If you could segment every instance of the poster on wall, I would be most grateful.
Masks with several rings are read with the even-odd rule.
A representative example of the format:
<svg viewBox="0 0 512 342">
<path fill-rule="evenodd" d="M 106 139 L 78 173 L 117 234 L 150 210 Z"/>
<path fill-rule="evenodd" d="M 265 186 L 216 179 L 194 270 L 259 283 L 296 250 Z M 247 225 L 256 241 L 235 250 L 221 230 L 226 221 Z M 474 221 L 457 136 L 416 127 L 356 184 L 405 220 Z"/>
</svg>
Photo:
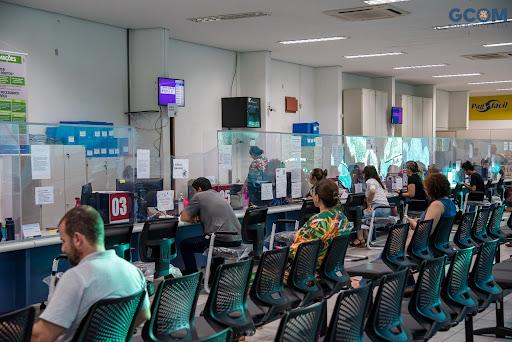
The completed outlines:
<svg viewBox="0 0 512 342">
<path fill-rule="evenodd" d="M 27 55 L 22 53 L 9 52 L 0 50 L 0 121 L 26 122 L 27 110 L 27 94 L 26 71 L 26 63 Z M 24 130 L 19 133 L 26 133 Z"/>
<path fill-rule="evenodd" d="M 498 95 L 494 96 L 469 97 L 469 120 L 507 120 L 512 119 L 512 95 Z"/>
</svg>

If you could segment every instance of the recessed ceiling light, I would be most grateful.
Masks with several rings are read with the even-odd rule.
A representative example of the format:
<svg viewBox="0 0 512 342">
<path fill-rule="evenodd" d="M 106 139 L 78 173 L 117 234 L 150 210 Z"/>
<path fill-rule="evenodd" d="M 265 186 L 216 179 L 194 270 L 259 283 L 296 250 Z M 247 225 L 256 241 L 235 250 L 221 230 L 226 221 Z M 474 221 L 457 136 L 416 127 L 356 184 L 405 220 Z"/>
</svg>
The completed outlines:
<svg viewBox="0 0 512 342">
<path fill-rule="evenodd" d="M 505 43 L 501 43 L 487 44 L 483 44 L 484 47 L 494 47 L 507 46 L 512 45 L 512 42 L 507 42 Z"/>
<path fill-rule="evenodd" d="M 217 15 L 213 16 L 202 17 L 192 18 L 188 18 L 187 20 L 195 22 L 209 22 L 227 20 L 237 19 L 248 18 L 266 16 L 270 15 L 270 14 L 259 11 L 255 12 L 250 12 L 234 14 Z"/>
<path fill-rule="evenodd" d="M 369 5 L 378 5 L 390 3 L 401 2 L 410 1 L 408 0 L 363 0 L 363 2 Z"/>
<path fill-rule="evenodd" d="M 282 41 L 278 41 L 278 43 L 283 44 L 294 44 L 307 43 L 318 42 L 331 41 L 348 39 L 350 37 L 339 36 L 335 36 L 335 37 L 315 38 L 304 39 L 294 40 Z"/>
<path fill-rule="evenodd" d="M 512 88 L 503 88 L 501 89 L 495 89 L 498 91 L 512 91 Z"/>
<path fill-rule="evenodd" d="M 424 68 L 439 67 L 443 67 L 449 65 L 447 64 L 435 64 L 431 65 L 422 65 L 412 66 L 394 67 L 393 69 L 397 70 L 408 69 Z"/>
<path fill-rule="evenodd" d="M 484 25 L 497 24 L 509 22 L 512 22 L 512 18 L 510 18 L 506 20 L 501 20 L 482 22 L 472 23 L 458 24 L 454 24 L 442 26 L 438 26 L 432 28 L 436 30 L 441 30 L 457 28 L 471 27 Z"/>
<path fill-rule="evenodd" d="M 506 83 L 511 83 L 512 81 L 512 80 L 504 80 L 500 81 L 490 81 L 478 82 L 466 83 L 469 85 L 487 84 Z"/>
<path fill-rule="evenodd" d="M 397 55 L 401 55 L 406 54 L 403 52 L 392 52 L 388 53 L 382 53 L 370 54 L 358 55 L 354 55 L 344 56 L 344 58 L 358 58 L 375 57 L 388 56 Z"/>
<path fill-rule="evenodd" d="M 442 75 L 437 75 L 431 77 L 439 78 L 456 77 L 476 76 L 478 76 L 483 75 L 480 73 L 468 73 L 466 74 L 460 74 Z"/>
</svg>

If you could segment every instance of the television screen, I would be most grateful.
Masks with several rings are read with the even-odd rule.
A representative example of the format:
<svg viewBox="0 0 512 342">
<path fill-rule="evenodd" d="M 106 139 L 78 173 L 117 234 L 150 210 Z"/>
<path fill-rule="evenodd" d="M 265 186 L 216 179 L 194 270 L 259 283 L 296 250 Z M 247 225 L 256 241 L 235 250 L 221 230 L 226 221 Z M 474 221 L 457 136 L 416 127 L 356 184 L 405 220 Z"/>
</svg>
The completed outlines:
<svg viewBox="0 0 512 342">
<path fill-rule="evenodd" d="M 402 107 L 392 107 L 392 123 L 395 124 L 402 124 Z"/>
<path fill-rule="evenodd" d="M 185 105 L 185 91 L 184 80 L 180 79 L 158 78 L 158 101 L 160 106 L 166 106 L 170 103 L 175 103 L 179 105 L 177 106 L 184 107 Z"/>
</svg>

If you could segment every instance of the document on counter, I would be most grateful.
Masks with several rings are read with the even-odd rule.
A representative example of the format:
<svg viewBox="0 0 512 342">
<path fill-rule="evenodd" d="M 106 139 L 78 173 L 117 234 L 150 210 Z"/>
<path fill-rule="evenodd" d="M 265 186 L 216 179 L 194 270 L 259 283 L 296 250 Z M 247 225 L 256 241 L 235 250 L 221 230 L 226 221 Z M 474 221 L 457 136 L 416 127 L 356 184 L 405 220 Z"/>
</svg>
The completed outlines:
<svg viewBox="0 0 512 342">
<path fill-rule="evenodd" d="M 36 205 L 40 205 L 53 204 L 54 202 L 54 187 L 52 186 L 47 186 L 45 187 L 35 187 L 35 203 Z"/>
<path fill-rule="evenodd" d="M 137 178 L 139 179 L 143 179 L 150 178 L 150 150 L 144 149 L 137 149 Z"/>
<path fill-rule="evenodd" d="M 162 191 L 157 191 L 157 207 L 159 211 L 163 211 L 172 210 L 174 209 L 174 190 L 166 190 Z"/>
<path fill-rule="evenodd" d="M 32 224 L 22 225 L 22 232 L 24 237 L 27 238 L 41 236 L 40 226 L 39 223 L 34 223 L 36 224 Z"/>
<path fill-rule="evenodd" d="M 393 184 L 393 190 L 401 190 L 403 185 L 402 184 L 402 178 L 400 177 L 395 177 L 395 182 Z"/>
<path fill-rule="evenodd" d="M 298 198 L 302 197 L 301 184 L 302 183 L 296 183 L 292 182 L 292 198 Z"/>
<path fill-rule="evenodd" d="M 174 159 L 173 162 L 173 178 L 176 179 L 188 179 L 189 177 L 189 160 L 187 159 Z"/>
<path fill-rule="evenodd" d="M 273 188 L 272 183 L 261 183 L 261 200 L 263 201 L 268 200 L 272 200 L 273 198 Z"/>
<path fill-rule="evenodd" d="M 31 155 L 31 159 L 32 179 L 51 179 L 50 149 L 50 145 L 30 145 Z"/>
<path fill-rule="evenodd" d="M 232 145 L 223 145 L 223 156 L 222 161 L 223 169 L 227 170 L 231 170 L 232 168 Z"/>
<path fill-rule="evenodd" d="M 354 184 L 354 192 L 357 193 L 362 193 L 363 191 L 363 184 L 361 183 L 358 183 Z"/>
</svg>

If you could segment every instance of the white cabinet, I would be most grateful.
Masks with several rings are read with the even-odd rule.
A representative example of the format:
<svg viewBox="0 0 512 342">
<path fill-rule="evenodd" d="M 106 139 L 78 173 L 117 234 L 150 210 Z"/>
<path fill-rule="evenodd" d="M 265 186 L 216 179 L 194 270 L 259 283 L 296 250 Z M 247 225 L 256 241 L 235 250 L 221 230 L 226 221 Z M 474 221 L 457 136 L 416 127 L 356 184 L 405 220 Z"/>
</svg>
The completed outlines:
<svg viewBox="0 0 512 342">
<path fill-rule="evenodd" d="M 390 113 L 388 116 L 388 102 L 387 93 L 370 89 L 359 88 L 357 89 L 348 89 L 343 91 L 343 135 L 350 135 L 377 136 L 388 136 L 388 123 L 390 120 Z"/>
<path fill-rule="evenodd" d="M 395 106 L 403 108 L 403 124 L 397 126 L 402 126 L 397 131 L 397 136 L 408 137 L 433 137 L 434 133 L 433 120 L 433 103 L 431 98 L 426 98 L 407 95 L 397 95 L 396 97 Z"/>
</svg>

